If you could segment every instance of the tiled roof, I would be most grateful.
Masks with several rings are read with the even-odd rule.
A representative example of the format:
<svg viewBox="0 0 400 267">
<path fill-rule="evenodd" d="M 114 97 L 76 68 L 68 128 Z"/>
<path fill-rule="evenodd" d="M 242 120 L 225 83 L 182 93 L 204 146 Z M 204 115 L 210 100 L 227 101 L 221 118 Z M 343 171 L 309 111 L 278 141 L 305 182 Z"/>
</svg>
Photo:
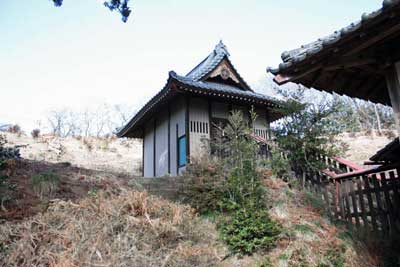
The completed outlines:
<svg viewBox="0 0 400 267">
<path fill-rule="evenodd" d="M 290 51 L 286 51 L 281 54 L 282 62 L 278 68 L 267 68 L 267 71 L 272 73 L 277 74 L 288 69 L 295 64 L 303 61 L 310 57 L 319 53 L 325 48 L 334 44 L 341 40 L 345 37 L 352 33 L 390 9 L 400 4 L 400 0 L 385 0 L 382 4 L 382 8 L 368 14 L 364 13 L 359 21 L 352 23 L 346 27 L 342 28 L 327 36 L 319 39 L 311 43 L 303 45 L 299 48 Z"/>
<path fill-rule="evenodd" d="M 119 131 L 118 136 L 128 136 L 130 132 L 142 124 L 146 117 L 154 111 L 159 104 L 164 102 L 168 97 L 177 92 L 177 91 L 170 88 L 176 85 L 180 85 L 183 90 L 189 93 L 199 93 L 222 98 L 229 98 L 229 100 L 247 101 L 251 103 L 273 107 L 278 107 L 282 106 L 282 102 L 273 98 L 262 94 L 256 93 L 247 85 L 234 68 L 232 64 L 229 60 L 229 53 L 226 46 L 220 41 L 210 55 L 185 76 L 177 75 L 174 71 L 170 71 L 168 81 L 164 88 L 161 90 L 142 107 L 136 115 Z M 220 64 L 225 58 L 238 78 L 241 83 L 237 85 L 245 88 L 213 82 L 207 81 L 204 78 Z M 277 112 L 275 117 L 279 117 Z"/>
<path fill-rule="evenodd" d="M 225 59 L 227 60 L 236 74 L 242 85 L 246 90 L 253 91 L 240 75 L 231 62 L 230 63 L 229 57 L 230 55 L 226 46 L 225 46 L 221 40 L 215 47 L 213 51 L 198 65 L 188 73 L 185 77 L 190 79 L 194 81 L 199 81 L 206 77 L 212 71 Z M 241 90 L 240 88 L 237 89 Z"/>
<path fill-rule="evenodd" d="M 216 46 L 215 48 L 208 57 L 207 57 L 198 65 L 187 74 L 186 77 L 196 81 L 200 80 L 210 72 L 222 61 L 224 57 L 229 57 L 230 55 L 226 47 L 221 40 Z"/>
<path fill-rule="evenodd" d="M 240 96 L 253 98 L 261 100 L 269 101 L 278 103 L 280 101 L 272 97 L 261 94 L 251 91 L 245 91 L 239 88 L 232 86 L 218 83 L 203 81 L 197 81 L 190 78 L 186 76 L 178 76 L 175 72 L 171 71 L 170 76 L 175 79 L 179 82 L 184 84 L 188 86 L 199 88 L 207 90 L 211 92 L 222 93 L 234 94 Z"/>
</svg>

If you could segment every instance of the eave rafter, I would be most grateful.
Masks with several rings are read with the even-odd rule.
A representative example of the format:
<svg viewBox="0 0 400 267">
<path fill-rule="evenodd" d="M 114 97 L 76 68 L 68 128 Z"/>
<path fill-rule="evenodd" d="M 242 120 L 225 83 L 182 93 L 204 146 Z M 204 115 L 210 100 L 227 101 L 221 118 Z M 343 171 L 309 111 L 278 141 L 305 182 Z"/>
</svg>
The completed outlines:
<svg viewBox="0 0 400 267">
<path fill-rule="evenodd" d="M 326 71 L 332 71 L 341 69 L 357 67 L 366 69 L 369 71 L 374 71 L 380 74 L 381 70 L 375 67 L 387 63 L 387 58 L 382 57 L 382 51 L 377 54 L 374 50 L 372 55 L 365 54 L 365 51 L 381 42 L 397 38 L 400 34 L 400 16 L 397 14 L 400 13 L 400 8 L 395 8 L 389 15 L 379 20 L 363 24 L 360 28 L 356 29 L 354 33 L 350 33 L 341 38 L 338 42 L 326 45 L 320 52 L 310 55 L 305 54 L 303 60 L 290 62 L 291 64 L 283 69 L 278 70 L 274 79 L 279 85 L 289 82 L 298 82 L 304 77 L 322 68 Z M 386 53 L 387 49 L 381 49 Z M 356 53 L 359 56 L 355 57 Z M 333 62 L 331 59 L 335 59 Z M 393 49 L 388 50 L 393 51 Z"/>
</svg>

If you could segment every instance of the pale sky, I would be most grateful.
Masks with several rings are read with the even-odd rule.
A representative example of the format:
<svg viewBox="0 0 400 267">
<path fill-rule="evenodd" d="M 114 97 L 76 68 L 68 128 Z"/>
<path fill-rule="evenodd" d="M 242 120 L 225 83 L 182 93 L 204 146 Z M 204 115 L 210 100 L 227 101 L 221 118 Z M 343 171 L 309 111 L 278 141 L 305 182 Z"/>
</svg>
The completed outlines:
<svg viewBox="0 0 400 267">
<path fill-rule="evenodd" d="M 276 66 L 281 62 L 280 57 L 281 52 L 295 48 L 326 35 L 359 19 L 362 13 L 381 8 L 382 0 L 290 0 L 286 1 L 264 0 L 204 0 L 200 1 L 178 0 L 136 0 L 129 3 L 133 10 L 127 24 L 122 23 L 119 14 L 110 12 L 97 0 L 64 0 L 63 7 L 55 8 L 50 0 L 0 0 L 0 119 L 0 123 L 17 123 L 27 130 L 36 127 L 35 122 L 43 117 L 48 110 L 64 107 L 82 109 L 104 102 L 112 104 L 128 104 L 139 108 L 165 85 L 170 70 L 174 70 L 179 74 L 184 75 L 208 55 L 221 38 L 231 54 L 231 60 L 242 76 L 253 88 L 259 86 L 267 75 L 265 70 L 267 66 Z"/>
</svg>

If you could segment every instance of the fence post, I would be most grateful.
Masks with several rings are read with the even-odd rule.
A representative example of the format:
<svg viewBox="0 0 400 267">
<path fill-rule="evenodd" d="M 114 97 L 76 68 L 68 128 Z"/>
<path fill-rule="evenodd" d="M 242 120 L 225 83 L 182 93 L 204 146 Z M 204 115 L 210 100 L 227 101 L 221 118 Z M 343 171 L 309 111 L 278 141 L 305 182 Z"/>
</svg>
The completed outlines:
<svg viewBox="0 0 400 267">
<path fill-rule="evenodd" d="M 347 180 L 343 182 L 344 192 L 343 191 L 344 196 L 345 206 L 346 216 L 346 220 L 350 225 L 351 228 L 353 226 L 352 221 L 352 216 L 350 203 L 349 199 L 349 195 L 350 191 L 349 190 L 349 184 L 351 181 L 349 180 Z"/>
<path fill-rule="evenodd" d="M 365 207 L 364 200 L 364 196 L 362 186 L 362 180 L 361 176 L 358 180 L 357 178 L 357 187 L 359 199 L 360 206 L 361 210 L 361 214 L 364 226 L 365 233 L 368 233 L 369 231 L 369 223 L 367 217 L 367 213 Z"/>
<path fill-rule="evenodd" d="M 356 227 L 358 228 L 360 227 L 360 223 L 359 216 L 358 207 L 355 194 L 355 189 L 354 189 L 356 181 L 357 180 L 350 180 L 349 187 L 349 189 L 351 196 L 353 211 L 353 215 L 355 218 L 356 223 Z M 353 178 L 356 179 L 357 179 L 357 177 Z"/>
<path fill-rule="evenodd" d="M 339 201 L 340 215 L 341 219 L 345 221 L 346 219 L 345 209 L 344 204 L 344 192 L 345 188 L 343 183 L 344 182 L 340 181 L 339 186 L 339 192 L 338 197 L 339 195 Z"/>
<path fill-rule="evenodd" d="M 340 208 L 339 210 L 340 206 L 339 204 L 340 198 L 340 184 L 338 180 L 335 180 L 335 214 L 338 219 L 340 216 Z"/>
<path fill-rule="evenodd" d="M 374 191 L 376 198 L 378 211 L 382 226 L 382 233 L 385 234 L 388 232 L 388 226 L 387 213 L 384 209 L 382 204 L 381 193 L 381 189 L 380 184 L 375 173 L 372 176 L 372 179 L 374 187 Z"/>
<path fill-rule="evenodd" d="M 380 175 L 382 187 L 383 189 L 387 212 L 387 214 L 389 218 L 389 224 L 390 222 L 389 228 L 389 232 L 395 232 L 395 227 L 396 229 L 395 222 L 395 218 L 393 206 L 387 186 L 386 174 L 383 171 Z"/>
<path fill-rule="evenodd" d="M 331 208 L 329 197 L 329 191 L 330 185 L 329 181 L 321 183 L 321 186 L 323 186 L 323 188 L 322 190 L 326 204 L 329 217 L 332 217 Z"/>
<path fill-rule="evenodd" d="M 375 212 L 373 203 L 372 198 L 372 194 L 371 196 L 372 191 L 369 184 L 368 176 L 364 175 L 363 177 L 364 183 L 365 192 L 367 195 L 368 202 L 369 212 L 371 219 L 373 231 L 376 233 L 378 233 L 378 229 Z"/>
<path fill-rule="evenodd" d="M 394 171 L 389 172 L 391 187 L 393 191 L 394 201 L 394 207 L 395 225 L 395 230 L 396 232 L 400 232 L 399 225 L 398 225 L 400 222 L 400 197 L 399 193 L 400 185 L 400 176 L 399 178 L 400 173 L 400 169 L 397 169 L 397 173 L 398 175 L 397 179 L 396 179 Z"/>
</svg>

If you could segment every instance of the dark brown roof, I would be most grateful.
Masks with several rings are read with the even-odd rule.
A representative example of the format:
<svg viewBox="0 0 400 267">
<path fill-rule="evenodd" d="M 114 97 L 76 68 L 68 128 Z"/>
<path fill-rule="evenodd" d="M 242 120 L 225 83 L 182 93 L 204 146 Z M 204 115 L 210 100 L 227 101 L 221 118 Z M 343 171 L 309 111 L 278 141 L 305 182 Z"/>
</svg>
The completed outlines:
<svg viewBox="0 0 400 267">
<path fill-rule="evenodd" d="M 229 60 L 229 54 L 224 44 L 220 42 L 209 56 L 185 76 L 177 75 L 174 71 L 169 72 L 169 77 L 167 83 L 164 88 L 145 104 L 143 108 L 116 134 L 120 137 L 132 137 L 141 138 L 143 135 L 143 126 L 146 121 L 178 94 L 186 94 L 204 96 L 227 101 L 234 103 L 240 103 L 268 108 L 271 112 L 270 120 L 275 120 L 283 116 L 273 110 L 282 106 L 282 102 L 278 100 L 268 96 L 254 92 L 240 76 Z M 224 84 L 207 79 L 207 75 L 211 73 L 224 59 L 229 65 L 237 78 L 238 77 L 239 83 L 234 85 L 230 84 Z"/>
<path fill-rule="evenodd" d="M 300 83 L 307 87 L 333 92 L 372 101 L 378 103 L 390 105 L 384 74 L 384 69 L 400 59 L 400 52 L 397 52 L 400 45 L 400 0 L 384 0 L 382 8 L 369 14 L 363 14 L 361 20 L 339 30 L 330 35 L 291 51 L 282 53 L 281 57 L 283 62 L 276 68 L 270 68 L 266 70 L 275 75 L 274 81 L 280 84 L 291 82 Z"/>
<path fill-rule="evenodd" d="M 378 151 L 375 155 L 370 158 L 371 161 L 379 163 L 386 163 L 384 164 L 395 163 L 400 162 L 400 142 L 399 138 L 396 138 L 382 149 Z"/>
</svg>

